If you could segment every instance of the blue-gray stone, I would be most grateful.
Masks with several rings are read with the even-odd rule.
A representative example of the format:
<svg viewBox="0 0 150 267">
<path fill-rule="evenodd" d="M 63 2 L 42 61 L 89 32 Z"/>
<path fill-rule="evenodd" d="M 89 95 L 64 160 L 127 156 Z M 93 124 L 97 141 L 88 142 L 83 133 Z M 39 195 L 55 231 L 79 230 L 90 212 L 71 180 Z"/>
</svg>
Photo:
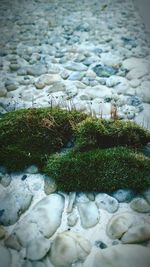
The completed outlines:
<svg viewBox="0 0 150 267">
<path fill-rule="evenodd" d="M 115 198 L 121 203 L 121 202 L 125 202 L 127 203 L 131 201 L 134 197 L 135 196 L 135 192 L 131 191 L 133 190 L 125 189 L 120 189 L 118 190 L 113 192 L 111 195 Z"/>
<path fill-rule="evenodd" d="M 99 64 L 97 65 L 93 68 L 93 71 L 98 75 L 96 76 L 103 77 L 109 77 L 113 75 L 117 74 L 118 70 L 117 68 L 104 65 Z"/>
</svg>

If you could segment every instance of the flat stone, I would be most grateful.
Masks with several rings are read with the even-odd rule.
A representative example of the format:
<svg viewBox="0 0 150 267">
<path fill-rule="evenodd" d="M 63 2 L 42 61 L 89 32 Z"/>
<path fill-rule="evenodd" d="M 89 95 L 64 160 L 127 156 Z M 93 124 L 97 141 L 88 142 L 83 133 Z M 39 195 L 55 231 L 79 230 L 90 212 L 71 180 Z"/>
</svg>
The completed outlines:
<svg viewBox="0 0 150 267">
<path fill-rule="evenodd" d="M 41 64 L 35 64 L 29 67 L 27 67 L 27 74 L 33 76 L 39 76 L 43 74 L 47 73 L 47 70 L 45 66 Z"/>
<path fill-rule="evenodd" d="M 150 81 L 143 81 L 140 86 L 136 88 L 136 95 L 142 98 L 143 102 L 148 103 L 150 103 Z"/>
<path fill-rule="evenodd" d="M 0 184 L 5 187 L 9 186 L 11 182 L 12 179 L 10 175 L 8 174 L 4 174 L 0 173 Z"/>
<path fill-rule="evenodd" d="M 91 246 L 90 241 L 87 240 L 75 232 L 67 231 L 57 235 L 52 244 L 49 256 L 50 260 L 55 267 L 69 267 L 73 265 L 71 264 L 83 263 L 86 258 L 89 254 L 91 250 Z"/>
<path fill-rule="evenodd" d="M 66 69 L 74 71 L 79 71 L 77 72 L 82 71 L 86 71 L 88 69 L 87 66 L 83 65 L 85 64 L 74 62 L 70 62 L 66 64 L 65 67 Z"/>
<path fill-rule="evenodd" d="M 64 83 L 60 82 L 54 82 L 56 83 L 52 83 L 54 84 L 50 86 L 47 91 L 49 93 L 55 93 L 53 92 L 64 91 L 62 92 L 66 91 L 66 85 Z"/>
<path fill-rule="evenodd" d="M 5 84 L 1 84 L 0 91 L 0 97 L 5 97 L 7 95 L 7 91 L 4 85 Z"/>
<path fill-rule="evenodd" d="M 120 189 L 112 193 L 112 196 L 117 199 L 120 203 L 125 202 L 127 203 L 131 201 L 135 195 L 135 194 L 132 190 L 124 189 Z"/>
<path fill-rule="evenodd" d="M 73 72 L 69 75 L 68 80 L 72 80 L 73 81 L 78 80 L 78 81 L 82 80 L 82 79 L 85 75 L 85 73 L 84 72 L 80 72 L 76 71 L 77 72 Z"/>
<path fill-rule="evenodd" d="M 149 213 L 150 211 L 150 205 L 145 199 L 141 197 L 136 197 L 138 198 L 135 198 L 131 201 L 130 206 L 132 209 L 140 213 Z"/>
<path fill-rule="evenodd" d="M 143 59 L 142 58 L 130 57 L 132 58 L 125 59 L 122 64 L 122 66 L 124 69 L 131 70 L 135 68 L 136 67 L 140 66 L 144 66 L 148 63 Z"/>
<path fill-rule="evenodd" d="M 98 209 L 95 203 L 88 201 L 90 202 L 81 203 L 77 203 L 78 210 L 80 215 L 81 224 L 83 228 L 90 228 L 95 226 L 99 221 L 100 217 Z"/>
<path fill-rule="evenodd" d="M 150 71 L 150 67 L 149 69 L 148 66 L 143 65 L 139 67 L 138 66 L 133 69 L 129 71 L 126 77 L 128 77 L 126 78 L 130 80 L 134 79 L 138 79 L 141 78 L 147 74 L 149 74 Z"/>
<path fill-rule="evenodd" d="M 111 77 L 109 76 L 113 75 L 117 74 L 118 70 L 117 68 L 113 67 L 112 67 L 105 65 L 97 64 L 99 65 L 96 65 L 93 69 L 93 71 L 98 75 L 96 76 L 103 77 Z"/>
<path fill-rule="evenodd" d="M 16 90 L 18 87 L 18 83 L 17 83 L 13 81 L 9 80 L 5 82 L 5 86 L 8 92 Z"/>
<path fill-rule="evenodd" d="M 143 195 L 145 199 L 146 199 L 149 204 L 150 204 L 150 188 L 149 188 L 143 192 Z"/>
<path fill-rule="evenodd" d="M 106 210 L 111 213 L 113 213 L 117 211 L 119 207 L 119 205 L 118 201 L 114 198 L 104 193 L 100 193 L 96 195 L 95 200 L 96 203 L 99 208 L 102 209 Z"/>
</svg>

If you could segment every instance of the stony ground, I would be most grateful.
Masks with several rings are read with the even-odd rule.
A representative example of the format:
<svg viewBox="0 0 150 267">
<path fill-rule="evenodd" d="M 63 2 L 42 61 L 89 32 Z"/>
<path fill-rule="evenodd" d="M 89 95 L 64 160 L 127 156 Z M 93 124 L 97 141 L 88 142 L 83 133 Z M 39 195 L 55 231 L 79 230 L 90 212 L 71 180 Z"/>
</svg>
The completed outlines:
<svg viewBox="0 0 150 267">
<path fill-rule="evenodd" d="M 122 2 L 118 0 L 110 1 L 87 0 L 65 1 L 59 0 L 55 1 L 47 0 L 33 0 L 31 1 L 1 1 L 0 21 L 1 33 L 1 38 L 0 42 L 1 50 L 1 62 L 0 109 L 1 113 L 22 107 L 58 105 L 67 108 L 75 108 L 85 110 L 98 116 L 109 117 L 112 106 L 117 106 L 117 111 L 120 118 L 134 119 L 135 118 L 146 127 L 150 127 L 148 118 L 150 97 L 150 67 L 149 44 L 146 38 L 143 25 L 140 18 L 133 5 L 132 1 L 126 0 Z"/>
<path fill-rule="evenodd" d="M 130 0 L 104 0 L 75 0 L 25 0 L 20 1 L 0 0 L 0 28 L 1 33 L 0 44 L 0 68 L 1 72 L 0 81 L 0 110 L 2 114 L 11 110 L 22 108 L 57 105 L 70 109 L 75 108 L 87 111 L 97 116 L 110 117 L 111 110 L 116 108 L 119 117 L 125 119 L 134 119 L 150 129 L 149 117 L 150 107 L 150 49 L 143 25 L 138 14 Z M 109 195 L 97 193 L 72 193 L 68 195 L 61 192 L 55 192 L 56 188 L 54 182 L 41 175 L 34 165 L 21 173 L 8 174 L 4 168 L 0 168 L 0 261 L 3 267 L 101 267 L 148 267 L 150 262 L 149 250 L 150 246 L 150 222 L 149 218 L 150 206 L 150 189 L 139 196 L 134 192 L 122 190 Z"/>
</svg>

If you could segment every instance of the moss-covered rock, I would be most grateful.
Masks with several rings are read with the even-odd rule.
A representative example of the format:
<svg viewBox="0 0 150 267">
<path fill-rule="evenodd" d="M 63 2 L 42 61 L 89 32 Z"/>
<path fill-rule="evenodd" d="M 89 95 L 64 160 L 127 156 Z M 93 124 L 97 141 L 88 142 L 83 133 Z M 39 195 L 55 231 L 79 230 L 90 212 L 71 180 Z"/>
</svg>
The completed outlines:
<svg viewBox="0 0 150 267">
<path fill-rule="evenodd" d="M 48 155 L 55 152 L 60 150 L 69 141 L 73 134 L 73 130 L 76 124 L 80 122 L 87 117 L 86 115 L 80 112 L 63 110 L 58 108 L 40 108 L 36 109 L 31 109 L 19 110 L 5 114 L 0 120 L 0 145 L 1 149 L 0 154 L 0 164 L 3 164 L 11 170 L 16 170 L 21 169 L 26 166 L 30 164 L 35 163 L 42 166 Z"/>
<path fill-rule="evenodd" d="M 65 154 L 56 154 L 50 157 L 47 162 L 47 166 L 45 168 L 45 172 L 56 180 L 57 185 L 59 190 L 66 191 L 102 191 L 106 192 L 116 190 L 120 188 L 128 188 L 139 191 L 149 186 L 150 184 L 150 159 L 146 158 L 142 154 L 136 153 L 129 149 L 121 147 L 116 148 L 102 149 L 91 150 L 87 152 L 83 152 L 71 151 Z"/>
<path fill-rule="evenodd" d="M 150 132 L 149 132 L 141 127 L 135 123 L 130 121 L 110 120 L 91 118 L 88 117 L 83 121 L 77 125 L 76 130 L 76 143 L 80 149 L 84 149 L 87 150 L 90 148 L 106 148 L 116 146 L 128 146 L 136 148 L 141 147 L 141 146 L 146 144 L 146 143 L 150 142 Z"/>
</svg>

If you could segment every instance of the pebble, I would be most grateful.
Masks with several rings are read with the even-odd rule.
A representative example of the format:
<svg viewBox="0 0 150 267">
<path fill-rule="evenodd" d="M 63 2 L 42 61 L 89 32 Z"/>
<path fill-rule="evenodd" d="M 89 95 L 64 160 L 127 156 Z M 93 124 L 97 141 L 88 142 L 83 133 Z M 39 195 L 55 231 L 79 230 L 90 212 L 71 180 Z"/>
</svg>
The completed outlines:
<svg viewBox="0 0 150 267">
<path fill-rule="evenodd" d="M 32 165 L 30 166 L 24 171 L 30 174 L 35 174 L 39 172 L 37 171 L 39 171 L 37 166 L 36 165 Z"/>
<path fill-rule="evenodd" d="M 138 212 L 143 213 L 149 213 L 150 211 L 150 205 L 145 199 L 141 197 L 136 197 L 138 198 L 135 198 L 131 201 L 130 206 L 132 209 Z"/>
<path fill-rule="evenodd" d="M 82 227 L 85 228 L 90 228 L 95 226 L 99 221 L 100 217 L 99 212 L 95 203 L 93 202 L 87 201 L 89 202 L 78 203 L 77 205 L 80 217 Z"/>
<path fill-rule="evenodd" d="M 11 182 L 12 179 L 10 175 L 8 174 L 4 174 L 0 173 L 0 184 L 5 187 L 9 186 Z"/>
<path fill-rule="evenodd" d="M 132 190 L 124 189 L 120 189 L 112 193 L 112 196 L 117 199 L 120 203 L 125 202 L 127 203 L 131 201 L 135 195 L 135 194 Z"/>
<path fill-rule="evenodd" d="M 117 211 L 119 207 L 119 205 L 118 201 L 114 198 L 104 193 L 100 193 L 96 195 L 95 200 L 95 201 L 97 205 L 100 209 L 104 209 L 111 213 L 113 213 Z"/>
</svg>

